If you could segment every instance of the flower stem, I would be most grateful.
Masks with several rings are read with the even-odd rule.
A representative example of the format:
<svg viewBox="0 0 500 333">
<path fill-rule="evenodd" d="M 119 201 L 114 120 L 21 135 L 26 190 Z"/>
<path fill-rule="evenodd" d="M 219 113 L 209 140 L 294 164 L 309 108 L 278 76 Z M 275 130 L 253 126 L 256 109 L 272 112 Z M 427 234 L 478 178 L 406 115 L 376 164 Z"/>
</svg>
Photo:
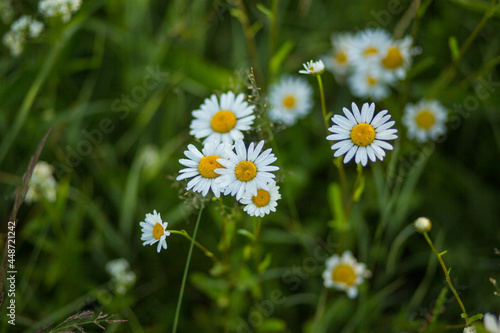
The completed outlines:
<svg viewBox="0 0 500 333">
<path fill-rule="evenodd" d="M 357 169 L 357 176 L 352 192 L 351 196 L 345 210 L 345 215 L 347 219 L 349 215 L 355 200 L 355 196 L 361 180 L 363 171 L 363 166 L 362 168 L 360 164 L 358 164 Z"/>
<path fill-rule="evenodd" d="M 445 274 L 446 280 L 455 297 L 457 300 L 462 311 L 463 318 L 465 319 L 466 326 L 468 326 L 468 316 L 464 306 L 458 294 L 451 281 L 449 273 L 449 270 L 442 259 L 442 254 L 438 253 L 432 241 L 428 235 L 426 231 L 423 234 L 426 240 L 437 257 Z"/>
<path fill-rule="evenodd" d="M 322 82 L 321 75 L 316 75 L 318 82 L 320 92 L 322 109 L 323 117 L 323 121 L 324 121 L 327 133 L 328 133 L 328 121 L 326 111 L 325 99 L 324 95 L 324 91 Z"/>
<path fill-rule="evenodd" d="M 260 295 L 259 294 L 259 298 L 262 298 L 263 294 L 263 286 L 262 275 L 259 267 L 260 265 L 260 254 L 258 246 L 258 241 L 259 239 L 262 222 L 262 217 L 257 217 L 255 218 L 254 219 L 254 233 L 253 250 L 254 256 L 257 275 Z"/>
<path fill-rule="evenodd" d="M 186 263 L 180 291 L 178 300 L 172 332 L 175 333 L 177 329 L 178 322 L 183 295 L 190 263 L 191 257 L 195 243 L 195 239 L 201 218 L 203 209 L 203 202 L 200 208 L 192 238 L 191 239 L 191 243 Z"/>
<path fill-rule="evenodd" d="M 170 233 L 182 235 L 192 242 L 201 250 L 205 253 L 205 255 L 211 259 L 216 263 L 220 263 L 219 259 L 210 251 L 203 246 L 203 245 L 198 242 L 193 240 L 185 230 L 166 230 L 170 232 Z"/>
</svg>

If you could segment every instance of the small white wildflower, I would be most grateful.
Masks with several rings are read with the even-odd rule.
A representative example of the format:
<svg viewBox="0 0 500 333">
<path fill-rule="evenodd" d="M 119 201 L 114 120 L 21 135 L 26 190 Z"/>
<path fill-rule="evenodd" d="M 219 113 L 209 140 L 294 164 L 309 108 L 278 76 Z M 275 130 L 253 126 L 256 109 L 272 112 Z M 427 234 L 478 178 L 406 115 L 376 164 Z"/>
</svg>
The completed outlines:
<svg viewBox="0 0 500 333">
<path fill-rule="evenodd" d="M 129 288 L 135 283 L 136 279 L 136 274 L 130 270 L 130 266 L 128 261 L 124 258 L 120 258 L 111 261 L 107 263 L 105 267 L 112 279 L 113 287 L 116 293 L 124 295 Z"/>
<path fill-rule="evenodd" d="M 308 62 L 303 64 L 305 70 L 299 70 L 299 73 L 304 74 L 318 75 L 323 73 L 325 69 L 325 68 L 324 64 L 322 60 L 316 61 L 316 62 L 312 60 Z"/>
<path fill-rule="evenodd" d="M 28 204 L 37 201 L 41 200 L 43 198 L 50 202 L 55 202 L 56 198 L 56 190 L 57 184 L 53 176 L 53 167 L 49 164 L 43 161 L 39 161 L 36 165 L 33 171 L 32 177 L 29 183 L 29 188 L 25 196 L 25 200 Z"/>
<path fill-rule="evenodd" d="M 157 250 L 158 254 L 162 248 L 167 249 L 166 237 L 170 236 L 170 232 L 166 230 L 169 222 L 163 222 L 160 215 L 154 210 L 153 214 L 146 214 L 145 222 L 140 222 L 140 226 L 142 227 L 142 233 L 141 240 L 144 240 L 143 246 L 152 245 L 158 242 Z"/>
<path fill-rule="evenodd" d="M 282 121 L 285 125 L 290 126 L 296 123 L 297 119 L 305 117 L 311 110 L 313 103 L 312 99 L 313 91 L 311 87 L 303 77 L 294 77 L 285 75 L 279 82 L 270 86 L 269 91 L 269 99 L 273 107 L 269 111 L 269 119 L 273 121 Z"/>
<path fill-rule="evenodd" d="M 334 288 L 345 291 L 349 298 L 354 298 L 357 296 L 358 292 L 357 286 L 363 283 L 365 278 L 371 277 L 371 272 L 366 269 L 366 265 L 363 263 L 358 263 L 350 251 L 345 251 L 341 257 L 336 254 L 329 258 L 326 262 L 326 268 L 322 275 L 324 280 L 325 287 L 330 288 Z"/>
<path fill-rule="evenodd" d="M 403 124 L 407 127 L 408 131 L 407 134 L 409 139 L 415 139 L 420 142 L 424 142 L 430 140 L 435 140 L 446 132 L 447 110 L 441 103 L 435 100 L 425 100 L 425 99 L 416 104 L 410 104 L 406 105 L 402 119 Z"/>
<path fill-rule="evenodd" d="M 334 74 L 337 79 L 342 79 L 347 73 L 351 67 L 351 61 L 349 55 L 351 53 L 350 48 L 353 47 L 354 40 L 354 36 L 350 33 L 340 33 L 336 34 L 332 34 L 331 39 L 332 46 L 333 48 L 330 54 L 326 55 L 321 58 L 325 65 L 326 69 L 330 71 Z"/>
<path fill-rule="evenodd" d="M 61 17 L 63 22 L 67 22 L 71 19 L 72 14 L 79 10 L 82 2 L 81 0 L 40 0 L 38 8 L 42 15 L 48 18 L 55 17 Z"/>
<path fill-rule="evenodd" d="M 253 196 L 252 195 L 248 195 L 240 200 L 240 204 L 246 205 L 243 210 L 251 216 L 258 216 L 263 217 L 271 212 L 276 212 L 277 200 L 281 199 L 281 195 L 279 193 L 279 186 L 277 186 L 275 181 L 270 181 L 267 185 L 269 190 L 260 189 L 260 187 L 257 191 L 257 195 Z"/>
</svg>

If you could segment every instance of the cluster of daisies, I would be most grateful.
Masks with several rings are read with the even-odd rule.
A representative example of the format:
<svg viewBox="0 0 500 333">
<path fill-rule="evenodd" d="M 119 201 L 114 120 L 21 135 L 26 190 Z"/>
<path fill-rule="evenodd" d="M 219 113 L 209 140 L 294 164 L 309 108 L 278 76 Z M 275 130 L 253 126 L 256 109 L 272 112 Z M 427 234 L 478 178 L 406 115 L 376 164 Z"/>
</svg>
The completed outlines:
<svg viewBox="0 0 500 333">
<path fill-rule="evenodd" d="M 37 39 L 44 29 L 45 25 L 30 15 L 23 15 L 10 25 L 10 30 L 5 33 L 2 39 L 4 46 L 8 48 L 13 56 L 18 56 L 23 52 L 25 43 L 30 40 Z M 39 14 L 46 19 L 59 19 L 66 23 L 71 18 L 72 14 L 79 10 L 81 4 L 81 0 L 41 0 L 38 5 Z M 0 8 L 4 8 L 6 10 L 5 15 L 2 13 L 2 20 L 7 24 L 13 16 L 13 10 L 4 0 L 0 4 Z"/>
<path fill-rule="evenodd" d="M 272 165 L 277 159 L 270 148 L 264 150 L 264 141 L 247 145 L 243 142 L 244 136 L 243 131 L 250 130 L 255 118 L 253 105 L 249 105 L 244 99 L 244 94 L 236 95 L 230 91 L 221 95 L 219 99 L 215 94 L 205 100 L 198 110 L 191 112 L 194 118 L 190 126 L 190 134 L 197 139 L 203 140 L 203 146 L 200 151 L 194 144 L 189 144 L 184 154 L 186 158 L 178 160 L 185 168 L 180 170 L 178 181 L 189 179 L 186 189 L 206 196 L 210 193 L 219 198 L 221 194 L 233 196 L 244 206 L 243 210 L 251 216 L 262 217 L 276 210 L 277 202 L 281 197 L 273 172 L 278 171 L 279 167 Z M 162 221 L 160 215 L 155 210 L 154 214 L 147 214 L 145 221 L 140 223 L 142 227 L 144 245 L 153 244 L 158 242 L 157 251 L 167 247 L 166 238 L 170 233 L 166 230 L 168 224 Z"/>
<path fill-rule="evenodd" d="M 362 98 L 370 98 L 374 101 L 379 101 L 389 96 L 391 92 L 390 87 L 398 81 L 406 77 L 406 73 L 412 62 L 412 56 L 418 53 L 420 49 L 412 47 L 412 38 L 408 36 L 399 40 L 394 40 L 388 32 L 380 28 L 374 29 L 369 28 L 355 34 L 349 33 L 339 33 L 331 36 L 332 49 L 329 54 L 321 58 L 325 65 L 326 69 L 330 70 L 341 83 L 346 79 L 352 95 Z"/>
</svg>

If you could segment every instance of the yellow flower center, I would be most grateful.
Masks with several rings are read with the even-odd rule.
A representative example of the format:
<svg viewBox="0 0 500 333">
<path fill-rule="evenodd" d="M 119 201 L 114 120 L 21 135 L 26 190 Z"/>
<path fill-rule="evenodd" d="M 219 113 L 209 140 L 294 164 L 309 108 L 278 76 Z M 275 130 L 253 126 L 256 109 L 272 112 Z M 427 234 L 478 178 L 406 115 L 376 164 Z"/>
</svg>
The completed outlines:
<svg viewBox="0 0 500 333">
<path fill-rule="evenodd" d="M 354 144 L 358 146 L 367 146 L 371 144 L 374 140 L 376 135 L 376 133 L 374 129 L 370 124 L 364 123 L 360 123 L 353 127 L 351 131 L 350 137 Z"/>
<path fill-rule="evenodd" d="M 270 201 L 270 196 L 269 192 L 265 190 L 259 189 L 256 196 L 253 196 L 252 200 L 254 204 L 258 207 L 263 207 L 268 205 Z"/>
<path fill-rule="evenodd" d="M 253 179 L 257 174 L 257 169 L 256 165 L 252 162 L 248 161 L 242 161 L 236 166 L 235 170 L 235 174 L 238 180 L 242 181 L 243 182 L 247 182 Z"/>
<path fill-rule="evenodd" d="M 226 110 L 221 110 L 214 115 L 211 120 L 211 127 L 215 132 L 222 133 L 226 133 L 230 131 L 235 127 L 237 119 L 234 113 L 230 111 Z"/>
<path fill-rule="evenodd" d="M 333 281 L 337 283 L 342 283 L 351 286 L 355 283 L 357 277 L 355 272 L 353 268 L 349 265 L 343 264 L 339 264 L 341 265 L 336 266 L 333 271 L 332 274 Z"/>
<path fill-rule="evenodd" d="M 310 66 L 309 69 L 310 71 L 314 71 L 314 67 L 312 66 Z"/>
<path fill-rule="evenodd" d="M 394 69 L 398 68 L 403 65 L 404 61 L 403 57 L 400 51 L 397 47 L 390 47 L 388 51 L 386 56 L 382 59 L 382 63 L 385 68 L 390 69 Z"/>
<path fill-rule="evenodd" d="M 371 46 L 371 47 L 366 48 L 363 53 L 365 57 L 366 56 L 369 57 L 377 54 L 378 53 L 378 49 L 375 47 Z"/>
<path fill-rule="evenodd" d="M 366 79 L 367 82 L 369 86 L 373 86 L 373 85 L 377 84 L 377 80 L 372 76 L 368 75 Z"/>
<path fill-rule="evenodd" d="M 283 105 L 284 107 L 289 109 L 294 107 L 296 103 L 296 100 L 294 96 L 290 95 L 288 96 L 286 96 L 283 100 Z"/>
<path fill-rule="evenodd" d="M 420 111 L 415 118 L 415 121 L 418 127 L 425 130 L 429 130 L 435 123 L 435 117 L 433 113 L 426 109 L 421 111 Z"/>
<path fill-rule="evenodd" d="M 160 223 L 156 223 L 153 228 L 153 237 L 156 239 L 160 239 L 164 234 L 164 230 L 163 226 Z"/>
<path fill-rule="evenodd" d="M 346 63 L 348 58 L 347 57 L 346 53 L 342 51 L 338 51 L 336 54 L 335 59 L 337 63 L 342 64 Z"/>
<path fill-rule="evenodd" d="M 216 155 L 211 155 L 203 157 L 202 157 L 198 166 L 198 170 L 203 177 L 206 178 L 215 178 L 219 176 L 214 170 L 218 168 L 223 168 L 223 166 L 219 163 L 217 161 L 220 157 Z"/>
</svg>

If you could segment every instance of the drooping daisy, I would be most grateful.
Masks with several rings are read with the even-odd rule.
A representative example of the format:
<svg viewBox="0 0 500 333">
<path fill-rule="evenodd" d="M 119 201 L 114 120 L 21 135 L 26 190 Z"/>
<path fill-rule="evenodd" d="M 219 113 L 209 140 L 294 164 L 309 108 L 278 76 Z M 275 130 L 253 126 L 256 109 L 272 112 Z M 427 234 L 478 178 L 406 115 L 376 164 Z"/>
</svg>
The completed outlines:
<svg viewBox="0 0 500 333">
<path fill-rule="evenodd" d="M 324 280 L 325 287 L 346 291 L 348 298 L 355 298 L 358 293 L 357 287 L 364 282 L 364 279 L 371 276 L 371 272 L 366 269 L 366 265 L 363 263 L 358 263 L 350 251 L 345 251 L 340 258 L 336 253 L 326 261 L 326 268 L 322 275 Z"/>
<path fill-rule="evenodd" d="M 295 124 L 298 118 L 303 118 L 310 112 L 313 104 L 312 98 L 313 90 L 304 78 L 299 77 L 283 76 L 280 82 L 272 85 L 271 84 L 269 97 L 272 107 L 269 111 L 269 119 L 273 121 L 280 121 L 289 126 Z"/>
<path fill-rule="evenodd" d="M 387 48 L 382 51 L 381 57 L 380 64 L 385 73 L 390 77 L 393 77 L 399 79 L 404 79 L 406 76 L 406 70 L 410 67 L 412 60 L 412 37 L 407 35 L 404 39 L 393 41 L 389 44 Z"/>
<path fill-rule="evenodd" d="M 388 32 L 380 28 L 378 29 L 367 29 L 359 32 L 355 35 L 352 46 L 349 50 L 349 57 L 354 67 L 365 65 L 367 62 L 376 63 L 382 56 L 382 50 L 386 50 L 392 39 Z"/>
<path fill-rule="evenodd" d="M 235 97 L 234 93 L 230 91 L 220 96 L 220 102 L 215 94 L 205 100 L 198 110 L 191 112 L 194 118 L 190 126 L 191 129 L 190 134 L 199 139 L 205 138 L 204 143 L 211 141 L 217 143 L 221 142 L 231 144 L 235 141 L 244 138 L 242 131 L 250 130 L 255 118 L 253 114 L 254 106 L 247 103 L 244 99 L 244 94 L 240 94 Z"/>
<path fill-rule="evenodd" d="M 353 41 L 354 37 L 351 33 L 339 33 L 337 34 L 332 34 L 331 41 L 333 48 L 330 54 L 321 58 L 324 63 L 326 68 L 334 74 L 337 78 L 345 76 L 350 68 L 351 62 L 349 57 L 350 49 L 353 45 Z"/>
<path fill-rule="evenodd" d="M 170 232 L 166 230 L 169 222 L 163 222 L 160 215 L 154 210 L 154 214 L 146 214 L 145 222 L 140 222 L 140 226 L 142 227 L 141 233 L 142 232 L 141 240 L 144 240 L 143 246 L 152 245 L 158 242 L 157 250 L 158 254 L 162 248 L 167 249 L 166 237 L 170 236 Z"/>
<path fill-rule="evenodd" d="M 362 98 L 370 98 L 375 101 L 379 101 L 389 96 L 391 91 L 388 85 L 393 83 L 393 81 L 389 81 L 390 77 L 384 76 L 382 71 L 376 67 L 370 67 L 372 68 L 357 69 L 348 79 L 349 87 L 353 95 Z"/>
<path fill-rule="evenodd" d="M 218 162 L 218 159 L 227 158 L 229 152 L 233 148 L 229 145 L 224 143 L 217 144 L 213 142 L 209 142 L 204 145 L 201 153 L 193 144 L 188 145 L 188 149 L 184 153 L 188 159 L 180 159 L 179 162 L 188 168 L 180 169 L 180 175 L 175 179 L 179 181 L 188 178 L 193 178 L 188 182 L 186 190 L 194 189 L 192 190 L 195 192 L 201 193 L 205 197 L 210 189 L 218 199 L 222 190 L 215 178 L 221 176 L 213 170 L 224 167 Z"/>
<path fill-rule="evenodd" d="M 277 200 L 281 199 L 281 196 L 279 192 L 279 186 L 277 186 L 275 181 L 270 181 L 268 184 L 268 190 L 260 189 L 260 187 L 257 191 L 257 195 L 248 195 L 242 198 L 240 201 L 241 204 L 246 205 L 243 210 L 251 216 L 258 216 L 263 217 L 271 212 L 276 212 Z"/>
<path fill-rule="evenodd" d="M 316 62 L 312 60 L 308 62 L 303 64 L 305 70 L 299 70 L 299 73 L 304 74 L 318 75 L 323 73 L 325 69 L 325 68 L 324 64 L 322 60 L 316 61 Z"/>
<path fill-rule="evenodd" d="M 500 333 L 500 317 L 499 315 L 497 319 L 497 316 L 491 313 L 487 313 L 484 315 L 483 322 L 486 330 L 490 333 Z"/>
<path fill-rule="evenodd" d="M 352 103 L 352 112 L 344 107 L 343 111 L 346 116 L 336 115 L 332 118 L 334 125 L 328 129 L 334 134 L 327 136 L 327 140 L 336 141 L 340 141 L 332 145 L 331 149 L 336 151 L 333 157 L 338 157 L 345 154 L 344 163 L 348 163 L 355 156 L 355 162 L 366 166 L 368 158 L 374 163 L 376 159 L 383 160 L 385 156 L 385 150 L 392 150 L 393 146 L 385 141 L 397 139 L 397 130 L 391 128 L 395 122 L 389 121 L 390 117 L 387 110 L 380 111 L 377 115 L 374 116 L 375 104 L 364 103 L 360 112 L 356 104 Z"/>
<path fill-rule="evenodd" d="M 214 171 L 222 176 L 217 179 L 219 186 L 225 188 L 224 195 L 236 196 L 236 200 L 239 200 L 246 195 L 251 195 L 256 196 L 258 193 L 257 188 L 269 191 L 268 183 L 274 179 L 275 175 L 271 172 L 279 170 L 278 166 L 269 165 L 277 160 L 271 148 L 261 152 L 264 145 L 264 141 L 260 141 L 257 146 L 252 142 L 247 149 L 242 139 L 235 142 L 236 153 L 229 151 L 228 155 L 228 159 L 220 159 L 216 160 L 225 168 L 215 169 Z"/>
<path fill-rule="evenodd" d="M 422 142 L 429 140 L 436 140 L 438 137 L 446 132 L 445 122 L 447 121 L 447 111 L 442 104 L 435 100 L 425 100 L 425 99 L 416 104 L 409 104 L 405 107 L 402 119 L 403 124 L 408 128 L 408 138 L 413 139 L 415 138 L 417 141 Z"/>
</svg>

